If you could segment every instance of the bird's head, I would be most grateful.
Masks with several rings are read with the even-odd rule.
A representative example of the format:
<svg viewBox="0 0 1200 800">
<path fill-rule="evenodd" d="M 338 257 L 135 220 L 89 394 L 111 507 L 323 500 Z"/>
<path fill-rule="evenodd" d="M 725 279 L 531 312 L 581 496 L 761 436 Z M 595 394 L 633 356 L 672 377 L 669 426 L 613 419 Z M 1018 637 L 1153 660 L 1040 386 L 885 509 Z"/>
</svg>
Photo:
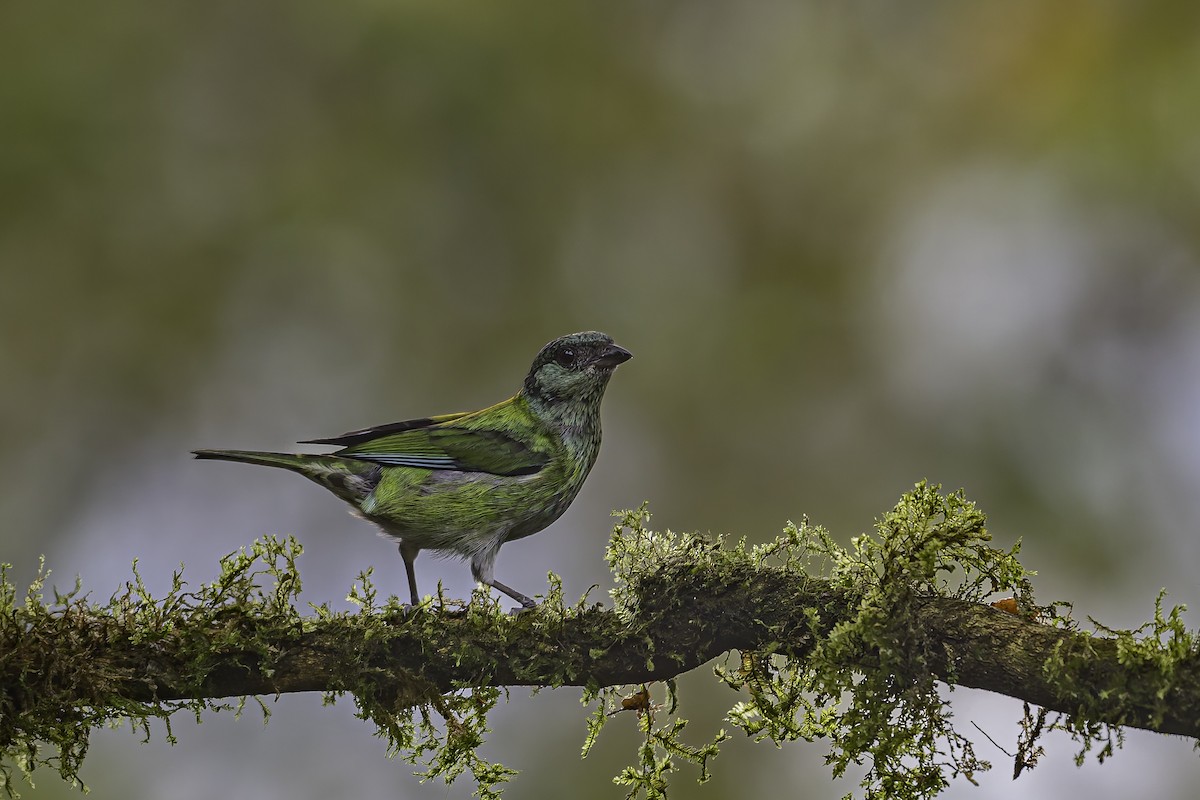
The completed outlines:
<svg viewBox="0 0 1200 800">
<path fill-rule="evenodd" d="M 523 386 L 523 393 L 532 400 L 553 402 L 560 401 L 599 401 L 615 367 L 633 357 L 630 352 L 616 344 L 609 335 L 598 332 L 579 332 L 555 339 L 543 347 L 535 359 Z"/>
</svg>

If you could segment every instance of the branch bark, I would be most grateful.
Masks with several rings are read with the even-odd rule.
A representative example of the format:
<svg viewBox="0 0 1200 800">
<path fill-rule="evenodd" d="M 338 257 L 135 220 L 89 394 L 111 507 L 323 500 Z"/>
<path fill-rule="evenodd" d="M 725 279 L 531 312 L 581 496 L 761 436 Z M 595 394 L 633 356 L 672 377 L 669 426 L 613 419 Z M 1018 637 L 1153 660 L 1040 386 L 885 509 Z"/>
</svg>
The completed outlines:
<svg viewBox="0 0 1200 800">
<path fill-rule="evenodd" d="M 427 702 L 460 686 L 604 686 L 674 678 L 728 651 L 770 650 L 803 660 L 824 634 L 854 613 L 856 600 L 826 581 L 775 568 L 740 565 L 699 570 L 677 563 L 659 568 L 639 582 L 640 608 L 633 622 L 622 621 L 615 612 L 597 607 L 562 615 L 542 609 L 501 620 L 489 613 L 420 611 L 388 619 L 384 630 L 377 619 L 340 616 L 281 627 L 278 619 L 265 620 L 230 609 L 228 614 L 150 637 L 110 615 L 75 610 L 79 645 L 40 654 L 42 676 L 59 688 L 60 702 L 89 707 L 112 706 L 114 697 L 140 702 L 320 691 L 371 690 L 399 709 Z M 937 680 L 1004 694 L 1054 711 L 1085 716 L 1089 720 L 1200 738 L 1200 662 L 1193 656 L 1176 664 L 1172 682 L 1161 698 L 1152 690 L 1141 690 L 1137 668 L 1122 661 L 1118 640 L 1050 627 L 984 605 L 932 596 L 915 604 L 915 628 L 924 631 L 923 660 Z M 39 677 L 29 675 L 28 661 L 12 655 L 32 645 L 11 629 L 5 632 L 0 669 L 6 715 L 35 705 Z M 1055 659 L 1072 664 L 1071 682 L 1054 678 L 1044 665 Z M 62 679 L 70 671 L 71 694 L 61 697 Z M 862 667 L 869 668 L 874 655 L 862 653 Z M 228 646 L 231 641 L 255 642 L 253 647 Z"/>
</svg>

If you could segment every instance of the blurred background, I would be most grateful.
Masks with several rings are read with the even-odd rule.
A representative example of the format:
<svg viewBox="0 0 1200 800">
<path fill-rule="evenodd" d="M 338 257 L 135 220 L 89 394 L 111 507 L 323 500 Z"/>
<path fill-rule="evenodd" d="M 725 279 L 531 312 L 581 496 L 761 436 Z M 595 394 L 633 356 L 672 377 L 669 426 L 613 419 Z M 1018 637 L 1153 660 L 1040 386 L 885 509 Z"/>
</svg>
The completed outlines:
<svg viewBox="0 0 1200 800">
<path fill-rule="evenodd" d="M 189 459 L 192 447 L 293 448 L 294 441 L 429 413 L 474 409 L 511 395 L 543 342 L 576 329 L 603 329 L 636 354 L 615 376 L 605 402 L 605 448 L 578 502 L 550 531 L 504 547 L 496 575 L 525 593 L 543 593 L 548 569 L 563 575 L 568 596 L 610 586 L 602 556 L 615 510 L 650 501 L 656 527 L 770 538 L 804 513 L 848 542 L 921 478 L 961 488 L 985 510 L 999 547 L 1020 539 L 1042 603 L 1059 598 L 1114 627 L 1146 621 L 1160 586 L 1173 602 L 1200 603 L 1195 568 L 1200 556 L 1200 7 L 1186 3 L 1081 2 L 644 4 L 378 2 L 67 4 L 52 1 L 6 5 L 0 39 L 0 553 L 26 581 L 44 552 L 59 587 L 81 581 L 101 601 L 129 577 L 133 558 L 155 592 L 182 561 L 193 584 L 215 577 L 217 558 L 269 532 L 299 537 L 306 600 L 340 607 L 356 573 L 370 565 L 390 593 L 405 585 L 396 550 L 324 492 L 292 474 Z M 177 747 L 119 730 L 96 732 L 83 773 L 95 798 L 322 797 L 468 798 L 471 783 L 422 785 L 353 714 L 353 703 L 281 697 L 265 730 L 255 713 L 176 719 Z M 997 768 L 946 797 L 1194 796 L 1200 764 L 1188 741 L 1135 732 L 1110 762 L 1075 768 L 1071 742 L 1051 736 L 1042 765 L 1012 784 L 1010 760 L 969 724 L 1012 749 L 1020 703 L 962 689 L 952 694 L 957 720 Z M 509 797 L 620 797 L 608 779 L 636 755 L 635 720 L 615 717 L 588 761 L 577 759 L 585 728 L 576 689 L 516 693 L 495 714 L 485 754 L 521 771 Z M 821 744 L 754 745 L 735 735 L 702 787 L 686 767 L 675 778 L 674 797 L 842 796 L 857 780 L 830 781 Z M 681 684 L 693 742 L 709 740 L 738 696 L 718 687 L 705 667 Z M 424 557 L 417 563 L 421 589 L 465 597 L 472 587 L 466 565 Z M 28 798 L 78 797 L 46 772 Z"/>
</svg>

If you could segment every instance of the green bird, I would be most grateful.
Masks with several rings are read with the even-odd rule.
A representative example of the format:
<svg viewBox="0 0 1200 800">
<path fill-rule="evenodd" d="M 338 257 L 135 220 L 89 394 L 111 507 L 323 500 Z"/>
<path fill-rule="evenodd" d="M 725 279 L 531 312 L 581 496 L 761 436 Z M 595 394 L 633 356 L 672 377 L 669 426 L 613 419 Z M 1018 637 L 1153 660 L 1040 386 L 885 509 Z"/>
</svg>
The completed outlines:
<svg viewBox="0 0 1200 800">
<path fill-rule="evenodd" d="M 503 543 L 539 532 L 559 518 L 574 500 L 597 458 L 601 440 L 600 404 L 614 369 L 633 355 L 602 332 L 579 332 L 553 340 L 540 350 L 518 394 L 486 409 L 402 421 L 322 439 L 306 440 L 302 444 L 336 445 L 342 449 L 323 455 L 230 450 L 195 450 L 195 457 L 271 466 L 294 471 L 325 487 L 353 507 L 355 514 L 378 525 L 383 535 L 397 542 L 406 570 L 412 604 L 419 602 L 413 562 L 422 549 L 469 559 L 474 580 L 503 592 L 526 608 L 536 607 L 532 599 L 494 579 L 494 562 Z"/>
</svg>

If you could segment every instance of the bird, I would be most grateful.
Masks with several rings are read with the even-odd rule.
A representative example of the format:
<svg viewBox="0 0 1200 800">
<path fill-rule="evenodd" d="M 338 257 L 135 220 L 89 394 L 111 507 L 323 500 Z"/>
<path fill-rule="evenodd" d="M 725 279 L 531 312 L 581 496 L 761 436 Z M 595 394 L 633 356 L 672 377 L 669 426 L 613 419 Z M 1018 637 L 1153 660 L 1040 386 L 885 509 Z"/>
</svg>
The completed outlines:
<svg viewBox="0 0 1200 800">
<path fill-rule="evenodd" d="M 633 356 L 604 332 L 586 331 L 555 338 L 540 349 L 518 393 L 485 409 L 406 420 L 299 443 L 340 447 L 327 454 L 292 454 L 260 451 L 203 449 L 191 451 L 195 457 L 274 467 L 296 472 L 322 486 L 352 507 L 352 513 L 377 525 L 381 534 L 397 543 L 405 568 L 412 605 L 420 604 L 413 562 L 422 549 L 468 560 L 475 581 L 511 597 L 525 609 L 536 608 L 534 600 L 494 578 L 494 564 L 502 544 L 540 532 L 559 518 L 574 501 L 596 460 L 601 442 L 600 404 L 614 370 Z"/>
</svg>

